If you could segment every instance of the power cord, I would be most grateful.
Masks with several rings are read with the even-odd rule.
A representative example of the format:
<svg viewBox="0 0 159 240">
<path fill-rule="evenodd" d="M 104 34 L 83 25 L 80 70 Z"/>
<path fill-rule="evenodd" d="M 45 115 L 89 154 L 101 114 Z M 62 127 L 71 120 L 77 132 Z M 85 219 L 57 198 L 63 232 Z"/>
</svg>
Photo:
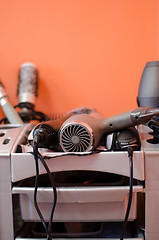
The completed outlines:
<svg viewBox="0 0 159 240">
<path fill-rule="evenodd" d="M 35 183 L 34 196 L 34 204 L 37 212 L 40 218 L 46 232 L 47 236 L 47 240 L 51 240 L 52 239 L 51 235 L 52 231 L 52 227 L 53 215 L 54 213 L 57 200 L 57 193 L 55 184 L 51 173 L 44 159 L 41 155 L 38 150 L 38 146 L 40 142 L 41 137 L 40 134 L 36 134 L 34 137 L 33 144 L 33 151 L 35 163 L 36 171 Z M 37 191 L 39 183 L 39 167 L 38 160 L 40 160 L 44 167 L 46 171 L 50 181 L 51 185 L 51 186 L 53 189 L 53 202 L 52 207 L 50 213 L 49 221 L 48 225 L 48 229 L 46 223 L 38 206 L 37 201 Z"/>
<path fill-rule="evenodd" d="M 128 147 L 127 152 L 128 150 L 129 163 L 130 171 L 129 186 L 129 197 L 128 202 L 127 209 L 125 217 L 122 228 L 122 232 L 121 235 L 120 240 L 123 240 L 126 230 L 127 223 L 128 221 L 129 214 L 131 206 L 133 191 L 133 149 L 132 147 Z"/>
<path fill-rule="evenodd" d="M 35 180 L 34 196 L 34 205 L 38 214 L 45 229 L 46 233 L 48 233 L 48 232 L 45 221 L 38 206 L 37 201 L 37 191 L 39 183 L 39 171 L 38 156 L 38 144 L 40 137 L 40 136 L 35 137 L 37 138 L 33 143 L 33 151 L 35 162 L 36 175 Z"/>
</svg>

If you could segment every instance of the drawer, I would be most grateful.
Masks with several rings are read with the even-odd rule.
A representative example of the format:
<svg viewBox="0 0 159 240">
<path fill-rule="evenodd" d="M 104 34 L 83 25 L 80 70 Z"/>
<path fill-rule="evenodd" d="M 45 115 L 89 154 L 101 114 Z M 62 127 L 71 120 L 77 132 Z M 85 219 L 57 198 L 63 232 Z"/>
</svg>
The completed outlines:
<svg viewBox="0 0 159 240">
<path fill-rule="evenodd" d="M 17 238 L 14 239 L 16 240 L 46 240 L 46 238 L 21 238 L 17 237 Z M 126 240 L 144 240 L 144 237 L 141 238 L 141 237 L 137 238 L 123 238 Z M 68 239 L 73 240 L 77 240 L 77 238 L 64 238 L 61 240 L 70 240 Z M 120 240 L 120 238 L 113 238 L 115 239 L 111 238 L 105 238 L 107 240 Z M 88 240 L 88 238 L 81 238 L 84 240 Z M 54 240 L 59 240 L 59 238 L 54 238 Z M 100 240 L 104 239 L 102 238 L 98 238 L 98 240 L 102 239 Z"/>
<path fill-rule="evenodd" d="M 53 226 L 51 237 L 52 235 L 52 239 L 99 239 L 116 240 L 120 239 L 121 232 L 123 224 L 123 222 L 71 222 L 67 222 L 61 223 L 57 222 L 53 222 L 52 228 Z M 24 228 L 23 229 L 16 238 L 17 240 L 20 239 L 27 239 L 25 240 L 34 239 L 46 239 L 46 234 L 43 228 L 41 223 L 33 222 L 35 223 L 26 223 Z M 144 238 L 144 232 L 139 230 L 137 226 L 137 224 L 134 220 L 134 222 L 128 222 L 125 234 L 125 238 L 123 239 L 135 240 L 133 239 L 143 240 Z"/>
<path fill-rule="evenodd" d="M 127 207 L 128 198 L 129 190 L 129 186 L 97 186 L 93 187 L 57 187 L 57 204 L 55 209 L 54 218 L 55 221 L 111 221 L 120 221 L 124 220 Z M 20 202 L 21 212 L 23 220 L 28 221 L 40 221 L 39 217 L 35 209 L 34 204 L 34 187 L 13 187 L 12 191 L 14 195 L 15 194 L 19 194 L 20 198 Z M 38 187 L 37 200 L 40 209 L 43 215 L 45 220 L 48 221 L 51 208 L 53 200 L 52 188 Z M 136 219 L 137 201 L 137 193 L 143 190 L 143 186 L 133 186 L 133 195 L 130 213 L 129 216 L 129 220 Z"/>
</svg>

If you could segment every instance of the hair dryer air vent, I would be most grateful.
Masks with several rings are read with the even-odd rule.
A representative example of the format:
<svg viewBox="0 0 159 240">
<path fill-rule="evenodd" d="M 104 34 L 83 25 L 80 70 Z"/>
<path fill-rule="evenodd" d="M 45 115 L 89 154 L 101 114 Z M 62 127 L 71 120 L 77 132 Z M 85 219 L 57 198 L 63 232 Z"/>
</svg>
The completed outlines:
<svg viewBox="0 0 159 240">
<path fill-rule="evenodd" d="M 92 130 L 86 123 L 75 122 L 71 122 L 71 124 L 69 123 L 63 126 L 60 131 L 60 144 L 62 148 L 65 152 L 84 152 L 89 151 L 92 147 L 93 143 Z"/>
</svg>

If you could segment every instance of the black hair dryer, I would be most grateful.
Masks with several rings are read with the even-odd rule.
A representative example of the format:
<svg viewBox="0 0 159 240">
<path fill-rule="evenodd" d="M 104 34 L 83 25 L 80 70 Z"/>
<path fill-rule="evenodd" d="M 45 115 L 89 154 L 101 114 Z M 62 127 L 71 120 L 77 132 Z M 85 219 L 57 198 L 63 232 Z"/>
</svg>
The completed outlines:
<svg viewBox="0 0 159 240">
<path fill-rule="evenodd" d="M 138 106 L 141 107 L 146 106 L 152 108 L 159 108 L 159 61 L 150 61 L 152 62 L 147 62 L 143 71 L 142 76 L 140 82 L 137 100 Z"/>
</svg>

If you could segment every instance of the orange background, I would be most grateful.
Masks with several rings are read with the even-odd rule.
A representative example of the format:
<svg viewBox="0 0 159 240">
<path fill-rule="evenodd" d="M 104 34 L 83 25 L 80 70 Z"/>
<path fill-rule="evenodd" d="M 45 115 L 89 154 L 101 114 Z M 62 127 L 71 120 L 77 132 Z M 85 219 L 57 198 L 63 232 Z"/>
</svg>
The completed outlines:
<svg viewBox="0 0 159 240">
<path fill-rule="evenodd" d="M 136 99 L 140 80 L 143 69 L 147 61 L 158 60 L 158 8 L 159 10 L 158 0 L 53 0 L 0 0 L 0 77 L 6 88 L 11 104 L 13 105 L 17 104 L 16 92 L 18 79 L 17 78 L 19 69 L 22 64 L 26 62 L 33 62 L 39 70 L 40 75 L 39 84 L 39 96 L 36 102 L 36 109 L 45 113 L 64 112 L 80 106 L 95 108 L 105 116 L 114 115 L 137 107 Z M 0 110 L 0 116 L 2 116 L 2 110 Z"/>
</svg>

